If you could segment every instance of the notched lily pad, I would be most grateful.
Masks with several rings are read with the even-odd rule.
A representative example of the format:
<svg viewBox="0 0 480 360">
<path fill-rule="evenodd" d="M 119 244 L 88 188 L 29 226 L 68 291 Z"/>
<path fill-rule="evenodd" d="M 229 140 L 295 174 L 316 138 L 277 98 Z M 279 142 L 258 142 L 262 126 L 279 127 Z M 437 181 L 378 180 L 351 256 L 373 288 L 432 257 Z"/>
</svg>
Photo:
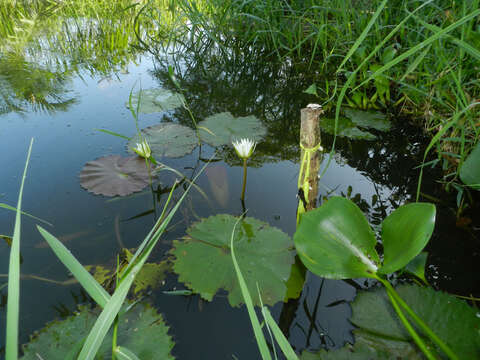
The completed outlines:
<svg viewBox="0 0 480 360">
<path fill-rule="evenodd" d="M 118 155 L 112 155 L 110 156 L 102 157 L 86 163 L 80 174 L 80 183 L 82 187 L 91 192 L 98 195 L 113 196 L 125 196 L 140 191 L 149 184 L 149 177 L 146 165 L 145 160 L 136 156 L 132 157 L 122 157 Z"/>
<path fill-rule="evenodd" d="M 391 129 L 391 124 L 389 120 L 387 120 L 385 114 L 379 112 L 369 111 L 365 111 L 354 109 L 345 109 L 344 111 L 346 116 L 357 126 L 362 128 L 373 129 L 380 131 L 387 131 Z"/>
<path fill-rule="evenodd" d="M 258 142 L 266 133 L 266 129 L 260 121 L 259 119 L 252 115 L 244 117 L 235 118 L 230 112 L 223 112 L 209 117 L 202 121 L 198 125 L 200 138 L 205 142 L 213 146 L 218 146 L 231 144 L 232 140 L 243 138 L 248 138 Z"/>
<path fill-rule="evenodd" d="M 153 156 L 157 159 L 164 157 L 174 157 L 172 158 L 182 157 L 192 152 L 194 148 L 198 145 L 198 138 L 195 131 L 185 126 L 174 123 L 161 123 L 141 130 L 142 136 L 148 143 L 151 149 Z M 128 143 L 128 152 L 133 153 L 132 148 L 135 148 L 137 143 L 142 142 L 138 134 L 135 134 Z"/>
<path fill-rule="evenodd" d="M 399 295 L 412 309 L 452 350 L 460 359 L 480 359 L 480 338 L 479 334 L 480 320 L 476 314 L 476 310 L 469 306 L 463 301 L 451 295 L 426 288 L 413 285 L 403 285 L 396 288 Z M 409 343 L 412 348 L 416 348 L 409 334 L 400 321 L 393 308 L 384 289 L 369 292 L 360 292 L 352 304 L 352 316 L 351 321 L 363 331 L 374 334 L 381 338 L 392 338 Z M 422 336 L 422 331 L 417 329 Z M 427 342 L 428 338 L 423 336 Z"/>
<path fill-rule="evenodd" d="M 162 88 L 156 89 L 150 89 L 142 90 L 132 95 L 132 105 L 134 112 L 137 108 L 137 105 L 140 97 L 139 112 L 144 113 L 152 113 L 161 112 L 174 109 L 183 105 L 184 101 L 183 95 L 176 93 L 170 91 Z M 127 101 L 126 105 L 128 109 L 130 106 L 129 101 Z"/>
<path fill-rule="evenodd" d="M 345 137 L 356 140 L 372 140 L 376 139 L 376 136 L 366 131 L 361 130 L 349 119 L 344 117 L 340 117 L 338 122 L 337 131 L 337 136 L 341 137 Z M 320 122 L 320 126 L 322 130 L 332 135 L 335 133 L 335 118 L 322 118 Z"/>
<path fill-rule="evenodd" d="M 233 307 L 241 304 L 243 300 L 231 257 L 230 241 L 233 228 L 237 218 L 223 214 L 210 217 L 195 224 L 187 230 L 188 236 L 184 237 L 182 241 L 174 241 L 171 252 L 174 256 L 174 270 L 179 276 L 179 281 L 183 282 L 195 292 L 199 293 L 203 298 L 210 301 L 218 290 L 225 289 L 228 293 L 229 302 Z M 263 303 L 271 305 L 286 298 L 287 292 L 286 284 L 289 277 L 294 258 L 293 243 L 287 234 L 278 229 L 256 219 L 247 217 L 240 222 L 237 226 L 234 239 L 235 253 L 239 265 L 253 299 L 254 304 L 259 305 L 257 282 L 261 293 Z"/>
<path fill-rule="evenodd" d="M 53 321 L 33 336 L 28 344 L 23 345 L 24 356 L 20 359 L 29 360 L 47 359 L 52 360 L 62 360 L 68 358 L 76 358 L 87 336 L 91 330 L 100 313 L 100 309 L 91 310 L 86 306 L 80 306 L 77 313 L 61 321 Z M 152 308 L 145 304 L 137 304 L 120 318 L 117 339 L 119 345 L 128 349 L 136 355 L 138 359 L 174 359 L 170 352 L 174 345 L 168 333 L 168 328 L 164 323 L 162 317 Z M 95 359 L 106 359 L 111 358 L 112 342 L 112 335 L 110 330 L 96 355 Z"/>
</svg>

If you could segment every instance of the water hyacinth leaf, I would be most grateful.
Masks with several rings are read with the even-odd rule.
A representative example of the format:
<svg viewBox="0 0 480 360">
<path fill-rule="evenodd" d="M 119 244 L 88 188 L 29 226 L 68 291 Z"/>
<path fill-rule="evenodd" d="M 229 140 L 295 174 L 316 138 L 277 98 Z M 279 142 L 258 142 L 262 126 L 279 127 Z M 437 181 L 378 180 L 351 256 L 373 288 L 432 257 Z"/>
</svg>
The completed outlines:
<svg viewBox="0 0 480 360">
<path fill-rule="evenodd" d="M 88 306 L 80 306 L 78 312 L 62 321 L 55 321 L 49 324 L 32 337 L 29 343 L 23 346 L 24 356 L 20 359 L 29 360 L 47 359 L 52 360 L 64 360 L 74 347 L 77 352 L 72 354 L 72 359 L 76 359 L 83 343 L 100 313 L 98 309 L 91 310 Z M 168 328 L 164 323 L 162 317 L 150 306 L 140 303 L 120 317 L 118 332 L 117 343 L 133 352 L 139 359 L 174 359 L 170 352 L 174 345 L 168 333 Z M 106 337 L 97 354 L 96 358 L 101 359 L 111 358 L 112 344 L 112 333 Z"/>
<path fill-rule="evenodd" d="M 434 205 L 429 203 L 411 203 L 398 208 L 385 219 L 382 224 L 382 239 L 384 251 L 384 257 L 383 266 L 379 269 L 379 273 L 388 274 L 398 270 L 405 266 L 421 252 L 428 242 L 434 229 L 436 209 Z"/>
<path fill-rule="evenodd" d="M 201 140 L 213 146 L 218 146 L 230 144 L 233 140 L 237 140 L 243 138 L 247 138 L 258 142 L 266 133 L 266 129 L 259 119 L 254 116 L 239 117 L 235 118 L 230 112 L 223 112 L 209 117 L 202 121 L 198 125 L 199 133 Z"/>
<path fill-rule="evenodd" d="M 338 279 L 370 277 L 377 271 L 377 265 L 380 261 L 375 249 L 376 239 L 374 234 L 361 210 L 351 201 L 342 197 L 332 197 L 325 204 L 318 208 L 302 215 L 294 237 L 297 254 L 308 269 L 316 275 L 332 279 Z"/>
<path fill-rule="evenodd" d="M 146 140 L 150 147 L 154 158 L 159 159 L 162 157 L 174 157 L 172 158 L 182 157 L 192 152 L 194 148 L 198 145 L 198 139 L 195 131 L 185 126 L 174 123 L 161 123 L 141 130 L 141 137 Z M 132 153 L 137 144 L 143 141 L 137 133 L 128 143 L 128 151 Z"/>
<path fill-rule="evenodd" d="M 82 187 L 91 192 L 98 195 L 113 196 L 125 196 L 140 191 L 149 184 L 149 177 L 146 165 L 145 160 L 136 156 L 130 157 L 122 157 L 118 155 L 112 155 L 110 156 L 102 157 L 86 163 L 80 174 L 80 183 Z"/>
<path fill-rule="evenodd" d="M 160 88 L 155 89 L 151 89 L 141 90 L 137 93 L 133 94 L 131 99 L 132 103 L 133 110 L 137 109 L 138 102 L 140 97 L 139 112 L 142 113 L 152 113 L 161 112 L 174 109 L 179 107 L 184 104 L 184 98 L 181 94 L 172 92 L 168 90 Z M 126 103 L 127 108 L 129 108 L 129 102 Z"/>
<path fill-rule="evenodd" d="M 186 231 L 188 235 L 181 241 L 174 241 L 174 247 L 170 252 L 175 256 L 173 269 L 179 276 L 179 281 L 184 283 L 195 292 L 199 293 L 203 298 L 210 301 L 218 290 L 225 289 L 228 293 L 228 298 L 231 305 L 236 306 L 242 303 L 243 299 L 230 253 L 230 241 L 232 230 L 237 219 L 230 215 L 221 214 L 207 218 L 195 224 Z M 237 226 L 234 238 L 235 255 L 253 301 L 254 305 L 260 305 L 256 283 L 258 282 L 263 302 L 270 305 L 283 300 L 287 292 L 286 283 L 289 277 L 294 258 L 293 244 L 290 238 L 280 230 L 253 218 L 246 217 Z"/>
<path fill-rule="evenodd" d="M 480 337 L 478 333 L 480 326 L 480 318 L 476 316 L 477 311 L 465 302 L 452 295 L 436 291 L 430 288 L 413 285 L 402 285 L 395 288 L 399 295 L 412 309 L 436 334 L 441 339 L 447 344 L 460 359 L 480 359 Z M 355 300 L 352 304 L 352 310 L 353 314 L 351 320 L 361 330 L 371 334 L 376 334 L 380 340 L 390 338 L 410 343 L 415 346 L 408 332 L 400 321 L 389 300 L 384 288 L 372 291 L 358 293 Z M 421 330 L 417 329 L 420 335 L 423 335 Z"/>
<path fill-rule="evenodd" d="M 428 252 L 422 252 L 419 254 L 404 267 L 405 271 L 411 274 L 412 274 L 420 279 L 426 284 L 428 285 L 428 283 L 425 277 L 425 269 L 428 256 Z"/>
<path fill-rule="evenodd" d="M 467 158 L 463 164 L 460 169 L 460 177 L 463 183 L 477 190 L 480 190 L 480 142 L 478 142 L 474 149 Z"/>
<path fill-rule="evenodd" d="M 391 129 L 391 124 L 389 120 L 387 120 L 385 114 L 379 112 L 356 110 L 358 109 L 345 109 L 344 111 L 346 116 L 356 125 L 362 128 L 369 128 L 381 131 L 387 131 Z"/>
</svg>

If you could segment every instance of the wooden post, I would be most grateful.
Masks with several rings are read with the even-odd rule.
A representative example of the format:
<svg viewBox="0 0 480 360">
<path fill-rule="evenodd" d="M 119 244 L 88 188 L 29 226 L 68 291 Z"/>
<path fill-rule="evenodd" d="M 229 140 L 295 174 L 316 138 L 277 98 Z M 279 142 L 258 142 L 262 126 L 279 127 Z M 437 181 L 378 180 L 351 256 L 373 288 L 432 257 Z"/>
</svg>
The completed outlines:
<svg viewBox="0 0 480 360">
<path fill-rule="evenodd" d="M 301 158 L 301 165 L 298 184 L 299 197 L 302 204 L 299 204 L 299 213 L 303 205 L 303 211 L 310 211 L 316 207 L 316 201 L 318 194 L 318 174 L 321 161 L 321 140 L 319 118 L 324 112 L 320 104 L 310 104 L 305 108 L 301 109 L 301 125 L 300 132 Z"/>
</svg>

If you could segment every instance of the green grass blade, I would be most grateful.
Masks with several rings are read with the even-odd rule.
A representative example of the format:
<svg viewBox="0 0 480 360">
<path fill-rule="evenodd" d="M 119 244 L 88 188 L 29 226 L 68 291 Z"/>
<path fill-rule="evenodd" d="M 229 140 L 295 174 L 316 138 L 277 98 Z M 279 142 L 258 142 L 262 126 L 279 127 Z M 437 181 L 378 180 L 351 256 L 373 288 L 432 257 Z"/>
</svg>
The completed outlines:
<svg viewBox="0 0 480 360">
<path fill-rule="evenodd" d="M 17 360 L 18 356 L 19 311 L 20 287 L 20 246 L 21 224 L 21 206 L 23 193 L 23 189 L 31 153 L 33 142 L 33 137 L 30 142 L 23 174 L 21 182 L 18 200 L 16 212 L 16 216 L 12 241 L 10 252 L 9 267 L 8 290 L 7 310 L 5 356 L 5 360 Z"/>
<path fill-rule="evenodd" d="M 126 136 L 109 130 L 103 129 L 93 129 L 100 132 L 101 132 L 118 137 L 128 140 L 132 139 L 131 138 Z"/>
<path fill-rule="evenodd" d="M 124 347 L 118 346 L 115 350 L 115 355 L 118 360 L 140 360 L 133 352 L 128 349 Z"/>
<path fill-rule="evenodd" d="M 405 59 L 414 54 L 418 51 L 444 36 L 458 27 L 472 19 L 480 14 L 480 9 L 477 10 L 462 18 L 445 28 L 439 31 L 430 37 L 418 44 L 413 47 L 409 50 L 395 58 L 383 66 L 375 72 L 368 78 L 355 88 L 353 91 L 361 87 L 374 78 L 380 75 Z"/>
<path fill-rule="evenodd" d="M 41 227 L 37 226 L 38 230 L 60 260 L 68 269 L 79 282 L 87 292 L 95 301 L 99 306 L 104 307 L 110 299 L 110 295 L 106 291 L 70 252 L 60 241 L 47 231 Z"/>
<path fill-rule="evenodd" d="M 231 250 L 231 255 L 235 270 L 239 283 L 240 288 L 246 305 L 257 343 L 263 360 L 271 360 L 271 355 L 268 347 L 257 316 L 254 307 L 251 296 L 235 256 L 234 249 L 233 241 L 236 227 L 241 218 L 239 218 L 235 224 L 232 233 L 230 242 Z"/>
<path fill-rule="evenodd" d="M 36 220 L 44 223 L 50 226 L 52 226 L 54 225 L 42 219 L 28 213 L 23 211 L 20 211 L 21 215 L 24 215 L 32 218 Z M 0 207 L 2 208 L 16 212 L 17 210 L 16 208 L 4 203 L 0 203 Z"/>
<path fill-rule="evenodd" d="M 349 59 L 365 39 L 368 34 L 368 33 L 383 9 L 388 2 L 388 0 L 384 0 L 377 9 L 365 28 L 364 29 L 359 37 L 355 42 L 346 55 L 342 62 L 338 68 L 337 72 L 341 70 L 344 65 Z"/>
<path fill-rule="evenodd" d="M 263 307 L 262 312 L 266 322 L 272 331 L 276 341 L 279 345 L 287 360 L 299 360 L 296 354 L 285 336 L 273 318 L 267 307 Z"/>
</svg>

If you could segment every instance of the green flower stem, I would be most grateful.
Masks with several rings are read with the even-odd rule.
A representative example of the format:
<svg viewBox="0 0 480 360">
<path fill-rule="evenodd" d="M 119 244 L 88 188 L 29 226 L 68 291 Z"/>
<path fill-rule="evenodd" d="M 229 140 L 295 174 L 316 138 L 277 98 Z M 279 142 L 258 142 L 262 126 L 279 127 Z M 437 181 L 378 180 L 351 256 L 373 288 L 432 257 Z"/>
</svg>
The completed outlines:
<svg viewBox="0 0 480 360">
<path fill-rule="evenodd" d="M 114 320 L 113 327 L 112 346 L 112 360 L 116 360 L 116 354 L 115 350 L 117 347 L 117 339 L 119 320 L 119 316 L 118 313 Z M 118 277 L 120 272 L 119 265 L 119 257 L 117 254 L 117 262 L 116 281 L 116 289 L 118 286 Z"/>
<path fill-rule="evenodd" d="M 414 340 L 417 345 L 429 360 L 435 360 L 436 358 L 430 351 L 425 343 L 418 334 L 412 326 L 408 321 L 400 308 L 394 296 L 391 291 L 387 289 L 387 293 L 392 304 L 399 317 L 403 324 Z"/>
<path fill-rule="evenodd" d="M 431 340 L 437 344 L 440 348 L 450 359 L 455 360 L 459 360 L 458 356 L 452 351 L 448 345 L 443 342 L 428 326 L 422 319 L 418 317 L 415 313 L 408 305 L 398 294 L 387 280 L 377 277 L 377 278 L 386 288 L 388 293 L 392 295 L 396 301 L 418 325 L 421 329 Z"/>
<path fill-rule="evenodd" d="M 247 158 L 244 158 L 243 161 L 243 184 L 241 196 L 241 200 L 244 201 L 245 197 L 246 180 L 247 178 Z"/>
</svg>

